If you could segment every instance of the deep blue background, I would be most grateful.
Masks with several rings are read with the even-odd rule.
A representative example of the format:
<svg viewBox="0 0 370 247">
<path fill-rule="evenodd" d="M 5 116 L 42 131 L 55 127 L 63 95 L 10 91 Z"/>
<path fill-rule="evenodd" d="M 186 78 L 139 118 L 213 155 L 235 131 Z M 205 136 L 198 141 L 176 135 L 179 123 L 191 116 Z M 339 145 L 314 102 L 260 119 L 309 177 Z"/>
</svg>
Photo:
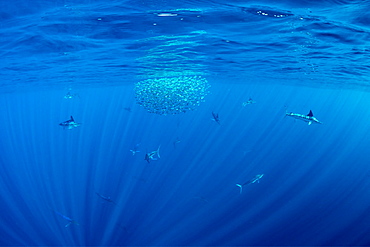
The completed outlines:
<svg viewBox="0 0 370 247">
<path fill-rule="evenodd" d="M 311 1 L 207 2 L 84 1 L 18 2 L 12 6 L 2 0 L 0 45 L 2 54 L 0 109 L 0 245 L 275 245 L 370 245 L 370 211 L 369 122 L 370 116 L 370 95 L 368 91 L 368 22 L 364 13 L 368 2 Z M 134 83 L 143 79 L 183 75 L 201 75 L 211 83 L 210 93 L 196 110 L 185 114 L 162 116 L 148 113 L 134 101 Z M 286 111 L 307 114 L 310 109 L 323 125 L 310 124 L 284 116 Z M 265 174 L 259 183 L 247 185 L 241 195 L 235 183 L 244 183 L 258 174 Z M 71 130 L 63 129 L 59 124 L 72 116 L 81 126 Z M 161 158 L 148 164 L 144 159 L 145 153 L 159 148 Z M 63 227 L 69 222 L 54 211 L 74 219 L 80 224 Z M 111 198 L 117 205 L 102 200 L 94 192 Z M 213 111 L 220 115 L 220 125 L 211 120 Z M 137 143 L 141 151 L 133 156 L 130 151 Z M 158 17 L 161 12 L 177 13 L 172 17 Z M 67 91 L 77 95 L 71 99 L 63 98 Z M 251 97 L 257 104 L 242 106 Z"/>
</svg>

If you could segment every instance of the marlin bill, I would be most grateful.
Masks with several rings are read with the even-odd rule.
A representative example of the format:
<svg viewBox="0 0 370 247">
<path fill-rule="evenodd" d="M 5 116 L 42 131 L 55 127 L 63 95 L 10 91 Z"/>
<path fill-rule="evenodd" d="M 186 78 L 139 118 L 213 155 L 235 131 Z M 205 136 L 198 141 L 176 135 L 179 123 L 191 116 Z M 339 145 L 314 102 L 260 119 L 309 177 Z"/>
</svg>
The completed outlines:
<svg viewBox="0 0 370 247">
<path fill-rule="evenodd" d="M 311 125 L 312 123 L 323 124 L 316 118 L 315 118 L 311 110 L 310 110 L 308 114 L 307 115 L 299 114 L 291 112 L 286 112 L 286 116 L 293 117 L 293 118 L 307 122 L 308 122 L 308 125 Z"/>
</svg>

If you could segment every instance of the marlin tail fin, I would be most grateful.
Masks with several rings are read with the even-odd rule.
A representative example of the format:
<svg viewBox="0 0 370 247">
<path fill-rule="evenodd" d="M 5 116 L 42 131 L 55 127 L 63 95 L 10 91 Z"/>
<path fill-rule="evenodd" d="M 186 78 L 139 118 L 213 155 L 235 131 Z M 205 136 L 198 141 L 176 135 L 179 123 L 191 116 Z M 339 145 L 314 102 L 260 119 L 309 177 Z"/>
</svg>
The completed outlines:
<svg viewBox="0 0 370 247">
<path fill-rule="evenodd" d="M 239 188 L 240 186 L 240 195 L 242 192 L 242 185 L 238 184 L 236 184 Z"/>
<path fill-rule="evenodd" d="M 157 150 L 157 155 L 159 159 L 160 157 L 159 151 L 161 146 L 159 146 Z"/>
</svg>

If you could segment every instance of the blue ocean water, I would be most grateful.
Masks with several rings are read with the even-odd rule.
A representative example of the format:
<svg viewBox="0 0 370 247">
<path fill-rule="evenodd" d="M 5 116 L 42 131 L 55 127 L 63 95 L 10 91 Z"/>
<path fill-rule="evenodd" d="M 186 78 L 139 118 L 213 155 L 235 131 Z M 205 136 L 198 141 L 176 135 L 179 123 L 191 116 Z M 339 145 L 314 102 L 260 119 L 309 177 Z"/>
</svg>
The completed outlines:
<svg viewBox="0 0 370 247">
<path fill-rule="evenodd" d="M 191 1 L 127 1 L 55 0 L 49 1 L 1 0 L 0 5 L 0 49 L 2 61 L 0 65 L 0 121 L 2 125 L 0 132 L 0 244 L 10 246 L 73 246 L 88 245 L 115 246 L 283 246 L 342 245 L 363 246 L 370 245 L 370 172 L 369 139 L 370 99 L 368 74 L 370 66 L 368 1 L 323 0 L 239 1 Z M 160 78 L 195 77 L 206 78 L 210 85 L 209 93 L 194 111 L 173 115 L 151 114 L 135 100 L 135 86 L 138 81 Z M 311 110 L 321 124 L 305 122 L 286 115 L 287 111 L 305 115 Z M 219 123 L 212 121 L 212 113 L 219 115 Z M 144 160 L 152 151 L 156 160 Z M 67 125 L 72 116 L 76 126 Z M 158 100 L 149 94 L 148 100 Z M 244 184 L 242 192 L 237 184 Z M 254 104 L 245 104 L 250 98 Z M 67 127 L 59 126 L 66 121 Z"/>
</svg>

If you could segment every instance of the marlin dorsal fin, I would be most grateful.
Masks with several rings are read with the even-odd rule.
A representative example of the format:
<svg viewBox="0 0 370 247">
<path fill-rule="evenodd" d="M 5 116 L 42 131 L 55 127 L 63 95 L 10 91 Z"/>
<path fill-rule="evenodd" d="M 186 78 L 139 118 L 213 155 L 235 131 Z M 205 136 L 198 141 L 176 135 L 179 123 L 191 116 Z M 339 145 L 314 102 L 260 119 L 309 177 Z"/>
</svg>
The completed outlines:
<svg viewBox="0 0 370 247">
<path fill-rule="evenodd" d="M 71 120 L 74 122 L 73 116 L 71 116 Z"/>
<path fill-rule="evenodd" d="M 310 111 L 307 115 L 307 116 L 312 117 L 313 117 L 313 114 L 311 109 Z"/>
</svg>

